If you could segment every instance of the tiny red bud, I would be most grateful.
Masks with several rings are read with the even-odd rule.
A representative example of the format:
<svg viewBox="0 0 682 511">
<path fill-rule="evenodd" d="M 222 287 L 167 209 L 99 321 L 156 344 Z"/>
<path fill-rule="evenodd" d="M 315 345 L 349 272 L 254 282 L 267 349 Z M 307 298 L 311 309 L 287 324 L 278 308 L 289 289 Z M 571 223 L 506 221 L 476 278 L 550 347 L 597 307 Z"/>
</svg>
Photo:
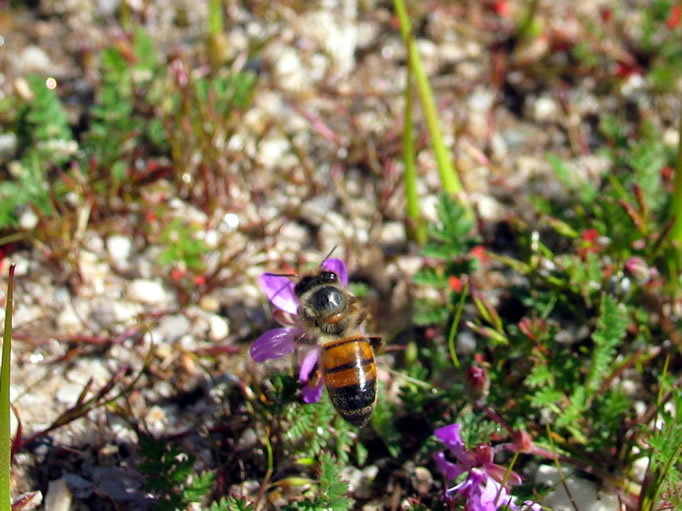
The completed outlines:
<svg viewBox="0 0 682 511">
<path fill-rule="evenodd" d="M 485 264 L 489 259 L 488 255 L 487 255 L 485 247 L 482 245 L 477 245 L 471 249 L 470 254 L 473 258 L 474 257 L 478 258 L 481 264 Z"/>
<path fill-rule="evenodd" d="M 486 370 L 484 368 L 477 366 L 472 366 L 467 369 L 465 376 L 465 385 L 468 392 L 474 401 L 478 401 L 486 398 L 489 392 L 490 380 Z"/>
<path fill-rule="evenodd" d="M 450 289 L 453 291 L 458 292 L 458 293 L 462 291 L 463 287 L 463 285 L 461 279 L 455 276 L 450 276 L 448 280 Z"/>
<path fill-rule="evenodd" d="M 673 5 L 670 9 L 668 17 L 666 21 L 666 25 L 670 28 L 673 28 L 678 25 L 681 15 L 681 9 L 680 5 Z"/>
<path fill-rule="evenodd" d="M 533 446 L 533 442 L 528 432 L 522 430 L 516 436 L 514 440 L 514 445 L 517 451 L 517 452 L 526 453 L 530 452 Z"/>
</svg>

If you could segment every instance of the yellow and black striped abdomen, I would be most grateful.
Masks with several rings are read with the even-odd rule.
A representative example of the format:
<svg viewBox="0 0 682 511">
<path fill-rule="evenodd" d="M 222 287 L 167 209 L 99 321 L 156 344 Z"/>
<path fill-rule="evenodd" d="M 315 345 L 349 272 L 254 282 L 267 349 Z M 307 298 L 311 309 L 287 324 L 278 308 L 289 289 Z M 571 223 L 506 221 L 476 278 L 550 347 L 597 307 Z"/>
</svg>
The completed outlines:
<svg viewBox="0 0 682 511">
<path fill-rule="evenodd" d="M 363 336 L 356 336 L 349 338 L 333 341 L 323 345 L 320 363 L 322 375 L 332 403 L 343 418 L 350 423 L 360 427 L 365 425 L 369 420 L 374 409 L 376 400 L 376 365 L 372 348 L 367 337 Z"/>
</svg>

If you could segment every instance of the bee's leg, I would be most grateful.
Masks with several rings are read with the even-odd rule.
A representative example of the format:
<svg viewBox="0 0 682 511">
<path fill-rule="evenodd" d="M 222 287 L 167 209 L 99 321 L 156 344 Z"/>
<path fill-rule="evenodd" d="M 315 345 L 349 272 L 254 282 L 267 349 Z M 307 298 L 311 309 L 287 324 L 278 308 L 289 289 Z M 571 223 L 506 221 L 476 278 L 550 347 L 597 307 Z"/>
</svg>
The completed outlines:
<svg viewBox="0 0 682 511">
<path fill-rule="evenodd" d="M 383 339 L 381 336 L 369 335 L 368 337 L 370 344 L 372 348 L 375 352 L 379 350 L 383 347 L 384 341 L 383 343 Z"/>
<path fill-rule="evenodd" d="M 350 311 L 349 317 L 350 315 L 353 319 L 352 328 L 357 328 L 366 320 L 368 316 L 368 312 L 360 305 L 358 301 L 355 297 L 351 297 L 348 304 Z"/>
<path fill-rule="evenodd" d="M 307 380 L 306 385 L 312 388 L 316 388 L 319 384 L 321 377 L 322 377 L 318 362 L 316 364 L 311 372 L 308 377 L 308 382 Z"/>
</svg>

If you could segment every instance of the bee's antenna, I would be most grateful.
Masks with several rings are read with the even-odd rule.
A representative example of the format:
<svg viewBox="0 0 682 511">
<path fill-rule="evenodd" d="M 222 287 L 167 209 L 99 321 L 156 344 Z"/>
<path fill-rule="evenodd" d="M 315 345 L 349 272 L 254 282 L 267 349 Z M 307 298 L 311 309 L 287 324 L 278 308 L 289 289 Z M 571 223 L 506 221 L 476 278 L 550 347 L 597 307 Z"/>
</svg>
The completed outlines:
<svg viewBox="0 0 682 511">
<path fill-rule="evenodd" d="M 329 253 L 327 254 L 320 264 L 321 267 L 331 256 L 336 249 L 338 245 L 334 245 L 336 246 L 333 246 Z"/>
<path fill-rule="evenodd" d="M 270 276 L 281 277 L 298 278 L 298 275 L 294 273 L 277 273 L 267 272 L 262 275 Z"/>
</svg>

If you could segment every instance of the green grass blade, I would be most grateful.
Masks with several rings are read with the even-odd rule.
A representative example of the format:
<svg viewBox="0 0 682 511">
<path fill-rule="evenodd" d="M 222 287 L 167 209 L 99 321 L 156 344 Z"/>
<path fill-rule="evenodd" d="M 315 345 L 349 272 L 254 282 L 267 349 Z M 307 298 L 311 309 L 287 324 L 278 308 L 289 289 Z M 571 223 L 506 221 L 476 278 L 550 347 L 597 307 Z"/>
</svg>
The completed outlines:
<svg viewBox="0 0 682 511">
<path fill-rule="evenodd" d="M 223 32 L 223 20 L 221 0 L 209 0 L 209 19 L 210 35 L 215 36 Z"/>
<path fill-rule="evenodd" d="M 402 36 L 408 51 L 408 64 L 414 76 L 426 124 L 430 135 L 435 158 L 438 166 L 442 186 L 445 192 L 457 197 L 459 201 L 467 207 L 469 213 L 472 213 L 454 165 L 451 159 L 440 128 L 440 124 L 432 90 L 424 69 L 411 32 L 411 28 L 404 2 L 403 0 L 394 0 L 395 9 L 399 20 Z"/>
<path fill-rule="evenodd" d="M 418 198 L 417 185 L 417 180 L 416 159 L 412 129 L 412 100 L 413 90 L 411 66 L 408 63 L 407 70 L 407 81 L 405 91 L 405 112 L 404 117 L 403 140 L 404 177 L 406 193 L 408 223 L 408 231 L 411 237 L 420 245 L 426 244 L 427 239 L 427 231 L 426 226 L 421 217 Z"/>
<path fill-rule="evenodd" d="M 13 287 L 15 265 L 11 264 L 9 272 L 2 351 L 2 361 L 0 371 L 0 511 L 10 511 L 11 507 L 10 482 L 10 449 L 11 445 L 10 432 L 10 404 L 9 400 L 10 380 L 11 348 Z"/>
<path fill-rule="evenodd" d="M 682 111 L 681 109 L 678 130 L 680 137 L 678 144 L 678 150 L 674 180 L 674 189 L 671 204 L 671 209 L 670 213 L 671 217 L 675 219 L 670 235 L 672 240 L 676 241 L 678 245 L 677 250 L 678 255 L 676 265 L 679 269 L 682 258 Z"/>
</svg>

